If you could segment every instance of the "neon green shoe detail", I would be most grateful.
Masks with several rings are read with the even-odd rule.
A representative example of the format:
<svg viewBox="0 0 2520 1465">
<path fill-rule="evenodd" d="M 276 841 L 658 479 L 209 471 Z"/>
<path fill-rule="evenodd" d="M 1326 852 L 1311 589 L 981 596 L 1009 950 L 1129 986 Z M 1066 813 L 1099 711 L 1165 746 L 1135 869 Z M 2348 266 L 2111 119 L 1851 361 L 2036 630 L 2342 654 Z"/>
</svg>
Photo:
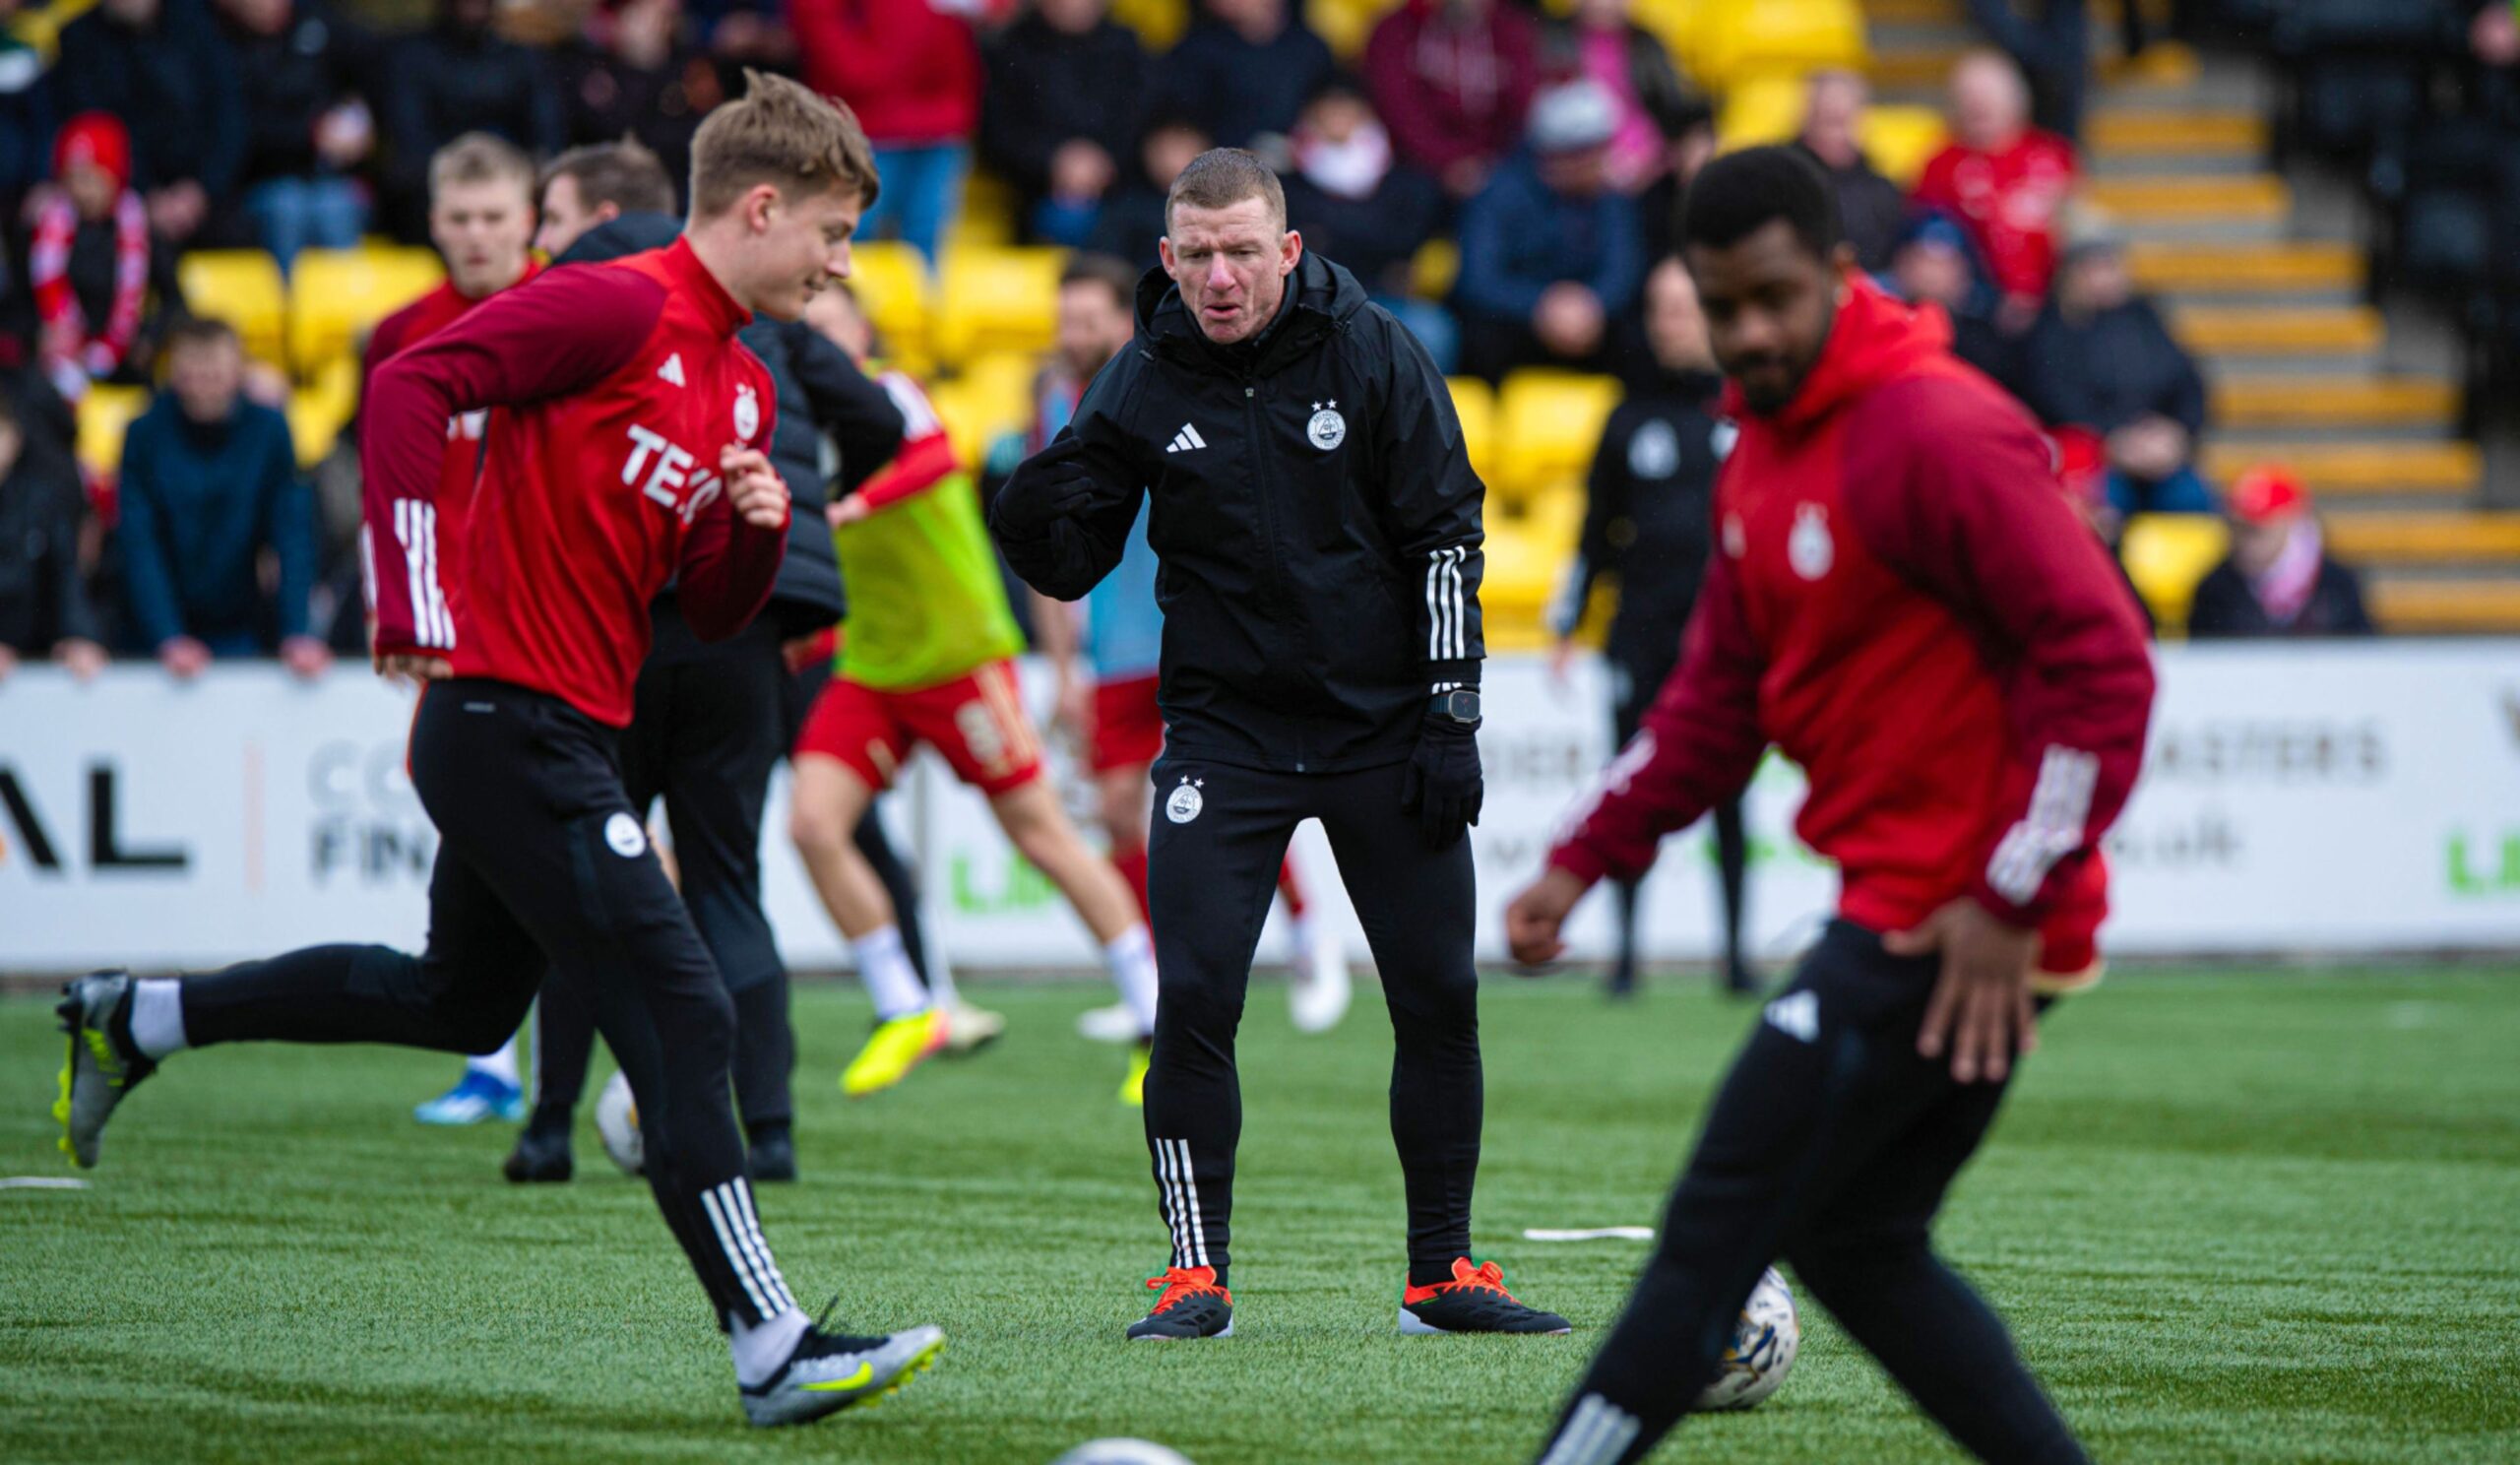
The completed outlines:
<svg viewBox="0 0 2520 1465">
<path fill-rule="evenodd" d="M 65 984 L 63 1000 L 55 1007 L 68 1041 L 68 1053 L 53 1114 L 63 1128 L 61 1147 L 80 1169 L 93 1168 L 97 1162 L 101 1132 L 109 1115 L 132 1088 L 155 1072 L 156 1064 L 136 1051 L 125 1051 L 108 1028 L 131 994 L 132 981 L 125 973 L 99 973 Z"/>
<path fill-rule="evenodd" d="M 850 1098 L 861 1098 L 899 1084 L 914 1066 L 945 1048 L 948 1036 L 945 1016 L 941 1011 L 929 1010 L 881 1023 L 840 1078 L 840 1086 Z"/>
<path fill-rule="evenodd" d="M 1144 1088 L 1151 1062 L 1151 1049 L 1142 1044 L 1132 1048 L 1127 1071 L 1119 1091 L 1119 1099 L 1125 1106 L 1142 1109 L 1144 1103 Z"/>
</svg>

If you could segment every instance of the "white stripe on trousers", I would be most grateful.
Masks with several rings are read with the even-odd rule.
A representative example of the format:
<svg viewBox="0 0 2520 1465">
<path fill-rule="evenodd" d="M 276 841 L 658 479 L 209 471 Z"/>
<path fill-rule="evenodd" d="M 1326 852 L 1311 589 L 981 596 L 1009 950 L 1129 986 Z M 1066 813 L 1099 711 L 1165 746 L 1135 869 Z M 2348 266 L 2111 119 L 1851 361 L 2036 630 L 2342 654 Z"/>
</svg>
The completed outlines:
<svg viewBox="0 0 2520 1465">
<path fill-rule="evenodd" d="M 766 1319 L 779 1315 L 784 1309 L 771 1306 L 734 1239 L 733 1231 L 715 1189 L 701 1191 L 701 1200 L 722 1247 L 760 1318 Z"/>
<path fill-rule="evenodd" d="M 740 1210 L 750 1243 L 757 1249 L 768 1283 L 779 1301 L 791 1309 L 796 1306 L 792 1294 L 788 1287 L 763 1235 L 748 1180 L 740 1178 L 727 1182 L 740 1204 Z"/>
<path fill-rule="evenodd" d="M 1172 1222 L 1177 1265 L 1194 1267 L 1210 1265 L 1187 1139 L 1157 1139 L 1156 1143 Z"/>
<path fill-rule="evenodd" d="M 1173 1266 L 1190 1266 L 1187 1231 L 1173 1178 L 1168 1140 L 1156 1139 L 1155 1144 L 1155 1165 L 1162 1202 L 1162 1208 L 1170 1236 Z"/>
<path fill-rule="evenodd" d="M 1540 1465 L 1608 1465 L 1632 1442 L 1640 1428 L 1637 1420 L 1595 1393 L 1585 1395 Z"/>
</svg>

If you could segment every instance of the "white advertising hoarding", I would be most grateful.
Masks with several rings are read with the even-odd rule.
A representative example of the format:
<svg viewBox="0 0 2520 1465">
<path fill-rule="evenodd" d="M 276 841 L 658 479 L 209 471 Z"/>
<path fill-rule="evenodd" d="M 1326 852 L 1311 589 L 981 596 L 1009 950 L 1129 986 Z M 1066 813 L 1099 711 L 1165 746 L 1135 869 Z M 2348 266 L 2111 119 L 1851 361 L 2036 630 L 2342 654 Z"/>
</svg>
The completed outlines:
<svg viewBox="0 0 2520 1465">
<path fill-rule="evenodd" d="M 2380 642 L 2306 647 L 2165 647 L 2147 774 L 2110 845 L 2117 876 L 2107 947 L 2128 953 L 2520 950 L 2520 641 Z M 203 966 L 331 939 L 419 943 L 434 836 L 402 771 L 410 699 L 351 669 L 303 685 L 272 668 L 222 668 L 187 686 L 136 666 L 81 686 L 51 669 L 25 669 L 0 686 L 0 971 L 44 971 L 106 964 Z M 1486 812 L 1477 833 L 1482 953 L 1497 955 L 1500 906 L 1536 866 L 1552 826 L 1610 751 L 1599 668 L 1585 663 L 1560 686 L 1536 659 L 1493 660 L 1486 671 Z M 1093 966 L 1095 953 L 1046 881 L 1013 858 L 978 799 L 921 758 L 889 816 L 929 876 L 929 912 L 955 964 L 966 967 Z M 1799 774 L 1772 758 L 1749 791 L 1752 948 L 1779 960 L 1805 940 L 1834 903 L 1835 875 L 1791 837 Z M 1648 886 L 1644 933 L 1655 958 L 1702 958 L 1714 949 L 1716 905 L 1703 827 L 1671 840 Z M 784 951 L 799 968 L 845 966 L 846 954 L 785 843 L 784 777 L 766 824 L 766 897 Z M 1317 902 L 1346 924 L 1353 955 L 1366 957 L 1318 829 L 1306 828 L 1296 851 Z M 1606 901 L 1593 900 L 1570 932 L 1577 956 L 1602 955 L 1610 932 Z M 1274 919 L 1260 957 L 1281 955 Z"/>
</svg>

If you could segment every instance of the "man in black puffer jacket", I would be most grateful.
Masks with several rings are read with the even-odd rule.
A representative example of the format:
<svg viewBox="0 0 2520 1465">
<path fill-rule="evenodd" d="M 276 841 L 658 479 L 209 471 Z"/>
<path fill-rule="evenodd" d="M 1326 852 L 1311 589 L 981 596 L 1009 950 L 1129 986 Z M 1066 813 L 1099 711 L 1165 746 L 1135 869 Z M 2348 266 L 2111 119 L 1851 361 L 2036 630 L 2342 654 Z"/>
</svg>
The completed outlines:
<svg viewBox="0 0 2520 1465">
<path fill-rule="evenodd" d="M 1565 1332 L 1565 1320 L 1522 1306 L 1467 1254 L 1482 1107 L 1473 949 L 1475 875 L 1465 834 L 1483 794 L 1478 748 L 1482 498 L 1446 387 L 1423 350 L 1345 269 L 1303 251 L 1275 175 L 1247 151 L 1204 153 L 1171 185 L 1163 262 L 1139 287 L 1137 339 L 1097 375 L 1069 429 L 1016 471 L 992 507 L 992 526 L 1016 571 L 1044 594 L 1073 601 L 1115 567 L 1146 496 L 1164 623 L 1159 698 L 1166 746 L 1152 774 L 1165 817 L 1153 823 L 1149 886 L 1161 993 L 1144 1118 L 1173 1254 L 1150 1314 L 1127 1330 L 1132 1338 L 1207 1338 L 1229 1330 L 1228 1222 L 1241 1109 L 1232 1049 L 1259 925 L 1295 824 L 1320 818 L 1370 941 L 1392 1012 L 1397 1047 L 1390 1111 L 1408 1196 L 1409 1270 L 1399 1324 L 1403 1332 Z"/>
<path fill-rule="evenodd" d="M 638 809 L 664 797 L 683 898 L 734 999 L 737 1021 L 733 1073 L 755 1181 L 793 1178 L 791 1074 L 795 1062 L 787 975 L 760 903 L 759 848 L 769 774 L 792 743 L 795 723 L 811 700 L 807 647 L 845 614 L 846 601 L 824 509 L 823 434 L 832 433 L 847 474 L 861 479 L 896 455 L 905 429 L 899 410 L 837 350 L 804 324 L 761 320 L 739 337 L 769 366 L 779 398 L 770 455 L 792 496 L 789 541 L 766 609 L 735 638 L 704 643 L 683 618 L 670 588 L 654 603 L 655 645 L 637 682 L 633 721 L 620 739 L 625 792 Z M 680 231 L 671 184 L 654 156 L 632 142 L 576 149 L 555 160 L 544 178 L 541 244 L 560 266 L 600 261 L 669 244 Z M 547 979 L 537 1016 L 534 1110 L 504 1169 L 513 1181 L 567 1179 L 573 1169 L 569 1138 L 595 1037 L 593 1005 L 566 984 Z M 916 910 L 915 892 L 871 814 L 859 834 L 880 848 L 868 856 L 907 913 Z M 906 914 L 905 940 L 918 962 L 922 948 Z"/>
</svg>

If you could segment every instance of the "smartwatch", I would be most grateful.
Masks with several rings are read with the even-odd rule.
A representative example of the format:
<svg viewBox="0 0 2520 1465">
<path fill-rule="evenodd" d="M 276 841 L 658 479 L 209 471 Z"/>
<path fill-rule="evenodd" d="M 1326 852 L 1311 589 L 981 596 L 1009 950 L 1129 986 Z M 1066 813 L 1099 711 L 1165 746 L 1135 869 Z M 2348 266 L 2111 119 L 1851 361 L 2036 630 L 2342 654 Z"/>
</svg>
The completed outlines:
<svg viewBox="0 0 2520 1465">
<path fill-rule="evenodd" d="M 1480 724 L 1481 716 L 1480 692 L 1474 688 L 1458 688 L 1435 696 L 1430 710 L 1431 714 L 1465 726 L 1474 727 Z"/>
</svg>

